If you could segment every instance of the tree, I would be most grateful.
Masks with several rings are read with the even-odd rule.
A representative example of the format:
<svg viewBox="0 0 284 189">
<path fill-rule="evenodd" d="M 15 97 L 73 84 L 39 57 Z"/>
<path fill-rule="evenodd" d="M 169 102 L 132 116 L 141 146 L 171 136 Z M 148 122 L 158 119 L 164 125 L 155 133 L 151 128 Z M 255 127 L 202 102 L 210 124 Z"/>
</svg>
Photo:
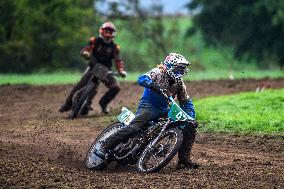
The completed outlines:
<svg viewBox="0 0 284 189">
<path fill-rule="evenodd" d="M 1 14 L 0 21 L 0 72 L 31 72 L 37 70 L 43 70 L 47 71 L 71 67 L 76 67 L 80 62 L 78 53 L 83 42 L 87 41 L 86 36 L 90 36 L 92 32 L 92 26 L 95 22 L 95 17 L 93 5 L 94 0 L 49 0 L 51 1 L 39 0 L 35 1 L 31 0 L 19 0 L 15 1 L 5 0 L 0 0 L 0 10 Z"/>
<path fill-rule="evenodd" d="M 101 16 L 105 17 L 116 22 L 118 30 L 122 30 L 125 28 L 129 34 L 128 38 L 132 42 L 131 47 L 127 48 L 127 54 L 123 52 L 124 59 L 126 59 L 126 63 L 133 62 L 127 66 L 127 70 L 146 70 L 160 63 L 162 57 L 169 53 L 174 46 L 177 38 L 181 37 L 177 19 L 172 19 L 164 15 L 163 6 L 158 1 L 147 8 L 142 7 L 139 0 L 129 0 L 109 1 L 101 0 L 109 5 L 108 11 L 100 12 Z M 132 45 L 134 41 L 136 45 Z"/>
<path fill-rule="evenodd" d="M 248 55 L 257 59 L 261 63 L 268 62 L 265 60 L 274 59 L 283 67 L 284 63 L 284 1 L 280 0 L 235 0 L 233 1 L 217 0 L 212 1 L 208 0 L 193 0 L 188 4 L 188 8 L 192 11 L 196 11 L 197 13 L 194 17 L 194 21 L 195 29 L 200 29 L 206 41 L 212 45 L 220 44 L 225 45 L 232 45 L 236 48 L 235 55 L 238 57 L 249 54 Z"/>
</svg>

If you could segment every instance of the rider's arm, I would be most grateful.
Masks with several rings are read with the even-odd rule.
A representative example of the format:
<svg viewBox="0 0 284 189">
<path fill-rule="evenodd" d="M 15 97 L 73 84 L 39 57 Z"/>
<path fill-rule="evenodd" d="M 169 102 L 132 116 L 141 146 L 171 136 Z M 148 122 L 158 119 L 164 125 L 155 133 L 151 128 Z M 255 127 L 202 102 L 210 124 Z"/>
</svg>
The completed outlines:
<svg viewBox="0 0 284 189">
<path fill-rule="evenodd" d="M 145 74 L 140 76 L 139 75 L 138 81 L 137 81 L 139 85 L 149 89 L 150 88 L 150 84 L 151 85 L 154 83 L 152 79 L 151 79 L 149 75 Z"/>
<path fill-rule="evenodd" d="M 114 61 L 117 69 L 120 74 L 125 77 L 127 74 L 127 72 L 125 70 L 125 66 L 123 60 L 121 59 L 120 52 L 120 47 L 119 45 L 115 45 L 114 56 Z"/>
<path fill-rule="evenodd" d="M 88 45 L 86 46 L 80 51 L 80 55 L 86 59 L 88 60 L 91 59 L 92 52 L 95 46 L 95 37 L 91 37 Z"/>
<path fill-rule="evenodd" d="M 162 94 L 162 90 L 161 90 L 160 86 L 155 83 L 155 72 L 153 71 L 151 71 L 146 74 L 142 74 L 144 75 L 139 76 L 138 81 L 137 81 L 139 85 L 151 90 L 156 93 L 158 94 Z"/>
<path fill-rule="evenodd" d="M 160 72 L 159 68 L 155 68 L 153 69 L 148 72 L 144 74 L 139 76 L 138 81 L 137 81 L 139 85 L 144 87 L 150 89 L 151 85 L 154 85 L 152 84 L 156 83 L 158 76 L 160 73 Z"/>
<path fill-rule="evenodd" d="M 191 99 L 188 99 L 186 100 L 180 104 L 180 107 L 190 116 L 195 119 L 195 111 L 194 106 Z"/>
<path fill-rule="evenodd" d="M 177 97 L 181 107 L 185 112 L 193 118 L 195 118 L 195 111 L 194 106 L 191 99 L 189 97 L 187 93 L 186 87 L 183 81 L 181 81 L 178 86 L 178 88 Z"/>
</svg>

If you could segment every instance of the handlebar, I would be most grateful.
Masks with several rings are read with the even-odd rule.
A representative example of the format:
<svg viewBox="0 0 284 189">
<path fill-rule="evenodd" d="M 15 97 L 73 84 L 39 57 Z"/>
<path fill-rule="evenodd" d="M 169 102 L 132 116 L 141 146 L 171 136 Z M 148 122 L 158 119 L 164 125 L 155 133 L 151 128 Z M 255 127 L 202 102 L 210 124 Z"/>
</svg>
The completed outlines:
<svg viewBox="0 0 284 189">
<path fill-rule="evenodd" d="M 172 95 L 168 96 L 165 91 L 165 90 L 162 89 L 161 91 L 161 95 L 170 102 L 174 102 L 174 99 Z"/>
<path fill-rule="evenodd" d="M 174 102 L 174 98 L 171 96 L 169 96 L 168 99 L 170 102 Z"/>
<path fill-rule="evenodd" d="M 117 77 L 121 77 L 118 72 L 109 71 L 106 73 Z"/>
</svg>

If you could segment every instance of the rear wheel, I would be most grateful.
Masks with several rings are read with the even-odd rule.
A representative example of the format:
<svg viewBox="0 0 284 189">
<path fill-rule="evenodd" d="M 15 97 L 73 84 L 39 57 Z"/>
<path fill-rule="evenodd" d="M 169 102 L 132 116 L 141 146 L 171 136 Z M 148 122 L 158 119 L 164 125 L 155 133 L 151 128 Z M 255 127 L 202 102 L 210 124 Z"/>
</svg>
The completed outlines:
<svg viewBox="0 0 284 189">
<path fill-rule="evenodd" d="M 88 169 L 99 170 L 106 168 L 110 160 L 103 158 L 96 154 L 96 151 L 100 148 L 103 141 L 104 141 L 114 133 L 118 131 L 124 125 L 121 123 L 114 123 L 106 128 L 95 140 L 92 144 L 87 153 L 85 164 Z"/>
<path fill-rule="evenodd" d="M 167 165 L 176 154 L 182 143 L 183 139 L 183 135 L 181 130 L 177 128 L 173 128 L 168 130 L 159 138 L 159 139 L 155 145 L 152 145 L 152 142 L 145 148 L 140 157 L 136 166 L 139 172 L 150 173 L 156 172 L 160 171 L 163 167 Z"/>
</svg>

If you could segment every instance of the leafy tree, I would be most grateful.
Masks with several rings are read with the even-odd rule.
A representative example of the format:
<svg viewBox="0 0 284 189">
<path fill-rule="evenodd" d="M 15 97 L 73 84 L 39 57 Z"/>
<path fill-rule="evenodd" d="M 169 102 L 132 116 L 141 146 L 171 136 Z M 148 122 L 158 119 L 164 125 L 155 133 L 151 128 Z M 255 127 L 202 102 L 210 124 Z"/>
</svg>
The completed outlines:
<svg viewBox="0 0 284 189">
<path fill-rule="evenodd" d="M 0 10 L 1 14 L 0 21 L 0 72 L 29 72 L 37 70 L 43 70 L 47 71 L 69 67 L 78 67 L 80 63 L 78 52 L 83 44 L 91 34 L 92 28 L 96 20 L 93 5 L 94 0 L 52 0 L 48 1 L 42 0 L 19 0 L 15 1 L 7 0 L 0 0 Z"/>
<path fill-rule="evenodd" d="M 194 17 L 194 21 L 195 29 L 200 29 L 206 41 L 210 44 L 217 45 L 217 44 L 232 45 L 235 47 L 235 55 L 238 57 L 248 54 L 263 63 L 266 62 L 276 60 L 283 68 L 284 62 L 284 0 L 234 0 L 230 1 L 222 0 L 193 0 L 188 3 L 188 8 L 192 11 L 196 11 L 196 15 Z"/>
<path fill-rule="evenodd" d="M 142 70 L 146 70 L 160 63 L 162 57 L 164 57 L 174 46 L 178 38 L 182 38 L 179 28 L 179 24 L 177 19 L 172 19 L 164 15 L 163 6 L 159 3 L 155 3 L 147 8 L 142 7 L 139 0 L 129 0 L 109 1 L 101 0 L 109 5 L 109 9 L 104 12 L 100 12 L 100 15 L 105 17 L 114 21 L 117 26 L 118 30 L 126 29 L 129 34 L 128 38 L 132 43 L 129 42 L 130 46 L 123 49 L 122 52 L 127 65 L 127 69 L 133 71 Z M 132 62 L 129 65 L 128 62 Z"/>
</svg>

